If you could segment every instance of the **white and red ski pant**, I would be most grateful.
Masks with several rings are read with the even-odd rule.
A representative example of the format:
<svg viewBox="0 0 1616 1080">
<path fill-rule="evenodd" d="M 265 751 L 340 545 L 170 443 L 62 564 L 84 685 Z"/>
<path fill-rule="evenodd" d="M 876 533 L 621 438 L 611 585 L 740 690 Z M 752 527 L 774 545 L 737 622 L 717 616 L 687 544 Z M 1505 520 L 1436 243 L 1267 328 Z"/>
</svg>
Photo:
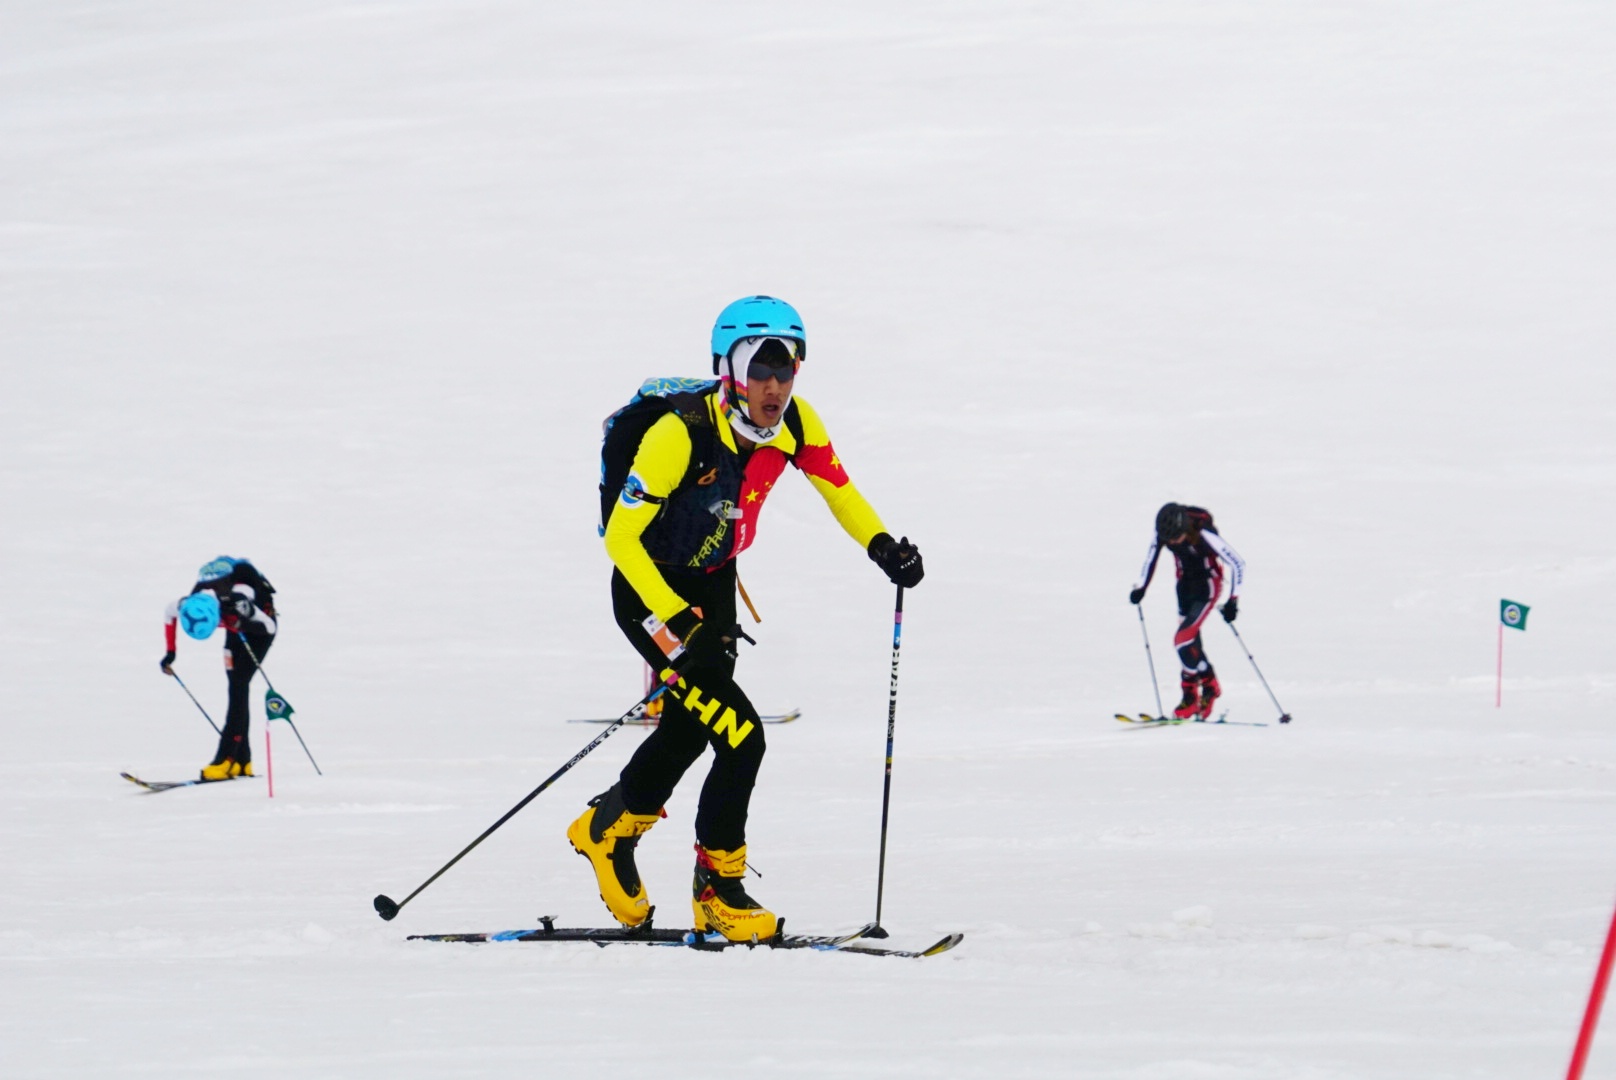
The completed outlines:
<svg viewBox="0 0 1616 1080">
<path fill-rule="evenodd" d="M 1181 621 L 1175 633 L 1174 644 L 1181 662 L 1183 682 L 1191 682 L 1211 675 L 1212 669 L 1202 646 L 1201 627 L 1214 609 L 1222 587 L 1222 574 L 1220 565 L 1212 574 L 1190 584 L 1196 586 L 1191 592 L 1182 588 L 1187 579 L 1181 578 L 1178 596 Z"/>
</svg>

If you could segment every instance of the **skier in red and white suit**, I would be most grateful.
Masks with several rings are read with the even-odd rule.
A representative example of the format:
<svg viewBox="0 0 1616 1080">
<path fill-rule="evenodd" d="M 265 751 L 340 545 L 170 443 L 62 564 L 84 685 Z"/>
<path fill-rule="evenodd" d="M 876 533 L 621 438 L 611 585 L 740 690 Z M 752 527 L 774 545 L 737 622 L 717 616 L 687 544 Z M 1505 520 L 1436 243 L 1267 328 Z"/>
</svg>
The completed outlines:
<svg viewBox="0 0 1616 1080">
<path fill-rule="evenodd" d="M 1217 532 L 1211 513 L 1204 509 L 1170 502 L 1160 509 L 1142 572 L 1128 599 L 1136 605 L 1142 601 L 1153 575 L 1162 546 L 1173 552 L 1177 571 L 1177 594 L 1180 623 L 1175 634 L 1175 646 L 1180 658 L 1182 699 L 1173 712 L 1177 719 L 1207 719 L 1222 690 L 1202 646 L 1201 627 L 1220 598 L 1226 565 L 1231 573 L 1229 599 L 1220 610 L 1226 622 L 1232 623 L 1238 615 L 1238 598 L 1246 565 L 1239 555 Z"/>
</svg>

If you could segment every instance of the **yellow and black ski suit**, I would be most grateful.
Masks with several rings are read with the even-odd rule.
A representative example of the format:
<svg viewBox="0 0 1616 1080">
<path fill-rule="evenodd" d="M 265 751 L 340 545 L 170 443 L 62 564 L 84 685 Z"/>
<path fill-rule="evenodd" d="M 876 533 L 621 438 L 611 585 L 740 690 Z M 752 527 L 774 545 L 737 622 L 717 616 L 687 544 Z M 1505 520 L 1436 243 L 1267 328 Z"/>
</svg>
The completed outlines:
<svg viewBox="0 0 1616 1080">
<path fill-rule="evenodd" d="M 699 608 L 709 632 L 725 633 L 736 624 L 736 557 L 754 542 L 763 504 L 788 463 L 806 475 L 848 534 L 864 548 L 885 528 L 872 508 L 852 484 L 817 413 L 799 396 L 791 401 L 776 439 L 748 450 L 740 447 L 718 399 L 721 389 L 706 393 L 697 407 L 663 415 L 646 431 L 605 529 L 605 546 L 613 563 L 612 594 L 615 618 L 626 637 L 653 670 L 665 670 L 668 662 L 642 623 L 649 614 L 664 622 L 687 607 Z M 625 809 L 634 814 L 657 814 L 687 769 L 710 743 L 716 754 L 701 793 L 696 823 L 696 841 L 712 850 L 734 850 L 744 844 L 747 807 L 766 744 L 756 708 L 733 679 L 735 660 L 716 650 L 684 673 L 666 695 L 661 723 L 641 744 L 619 777 Z"/>
</svg>

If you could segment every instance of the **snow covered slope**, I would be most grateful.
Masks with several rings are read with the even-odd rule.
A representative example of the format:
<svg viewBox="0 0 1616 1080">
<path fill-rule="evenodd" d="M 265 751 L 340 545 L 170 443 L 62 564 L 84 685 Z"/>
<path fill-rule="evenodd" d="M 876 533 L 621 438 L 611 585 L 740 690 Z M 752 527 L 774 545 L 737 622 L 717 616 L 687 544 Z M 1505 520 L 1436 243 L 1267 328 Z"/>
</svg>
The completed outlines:
<svg viewBox="0 0 1616 1080">
<path fill-rule="evenodd" d="M 823 3 L 780 12 L 743 4 L 161 3 L 0 5 L 0 689 L 7 721 L 0 770 L 0 1072 L 8 1076 L 873 1076 L 1180 1078 L 1524 1077 L 1563 1069 L 1616 889 L 1616 664 L 1610 645 L 1615 461 L 1616 11 L 1590 3 Z M 639 696 L 638 668 L 611 621 L 593 515 L 598 422 L 650 374 L 703 374 L 708 326 L 722 304 L 751 291 L 784 295 L 805 313 L 813 345 L 797 389 L 824 414 L 844 461 L 893 529 L 922 544 L 929 576 L 908 599 L 884 920 L 904 946 L 966 930 L 959 950 L 914 964 L 817 955 L 405 944 L 406 933 L 603 922 L 606 913 L 561 831 L 641 738 L 619 733 L 387 925 L 369 910 L 375 892 L 401 897 L 589 739 L 568 717 L 614 714 Z M 773 730 L 750 825 L 756 892 L 801 932 L 852 928 L 873 914 L 892 590 L 799 480 L 778 492 L 741 571 L 764 616 L 741 677 L 763 708 L 804 707 L 804 720 Z M 1110 714 L 1152 708 L 1129 590 L 1157 506 L 1170 498 L 1207 505 L 1251 567 L 1240 625 L 1295 725 L 1130 731 Z M 208 759 L 214 736 L 158 667 L 161 609 L 219 552 L 252 556 L 281 588 L 285 633 L 267 662 L 327 775 L 276 732 L 277 798 L 257 782 L 142 796 L 117 771 L 180 779 Z M 684 922 L 696 775 L 640 850 L 661 925 Z M 1218 621 L 1207 635 L 1234 720 L 1271 720 L 1271 705 Z M 183 642 L 178 669 L 216 715 L 224 705 L 215 647 Z M 1529 632 L 1509 635 L 1503 709 L 1492 706 L 1499 597 L 1533 605 Z M 1165 684 L 1170 678 L 1171 593 L 1161 580 L 1145 604 Z M 1616 1076 L 1608 1038 L 1589 1075 Z"/>
</svg>

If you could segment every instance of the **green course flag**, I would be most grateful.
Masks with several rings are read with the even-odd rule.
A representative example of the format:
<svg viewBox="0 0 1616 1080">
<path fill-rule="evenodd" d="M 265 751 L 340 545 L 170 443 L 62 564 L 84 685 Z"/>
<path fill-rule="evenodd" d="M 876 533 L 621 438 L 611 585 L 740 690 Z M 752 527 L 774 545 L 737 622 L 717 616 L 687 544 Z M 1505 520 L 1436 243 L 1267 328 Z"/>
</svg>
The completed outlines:
<svg viewBox="0 0 1616 1080">
<path fill-rule="evenodd" d="M 1505 599 L 1500 601 L 1500 617 L 1502 626 L 1523 631 L 1526 629 L 1527 619 L 1530 606 Z"/>
<path fill-rule="evenodd" d="M 270 720 L 280 719 L 285 720 L 290 718 L 294 710 L 288 701 L 271 688 L 265 695 L 265 711 Z"/>
</svg>

